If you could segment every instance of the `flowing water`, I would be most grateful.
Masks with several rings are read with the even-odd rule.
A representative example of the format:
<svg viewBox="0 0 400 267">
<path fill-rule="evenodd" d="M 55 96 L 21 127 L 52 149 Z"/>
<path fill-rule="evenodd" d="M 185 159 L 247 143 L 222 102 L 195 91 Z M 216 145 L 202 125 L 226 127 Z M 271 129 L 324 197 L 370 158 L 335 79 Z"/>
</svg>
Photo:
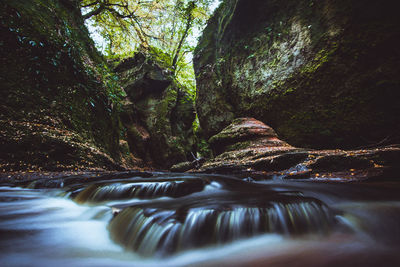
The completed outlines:
<svg viewBox="0 0 400 267">
<path fill-rule="evenodd" d="M 154 173 L 150 178 L 122 175 L 94 177 L 74 177 L 55 179 L 41 179 L 28 183 L 21 183 L 18 187 L 0 186 L 0 266 L 323 266 L 400 266 L 400 183 L 393 182 L 371 183 L 326 183 L 306 181 L 255 181 L 219 175 Z"/>
</svg>

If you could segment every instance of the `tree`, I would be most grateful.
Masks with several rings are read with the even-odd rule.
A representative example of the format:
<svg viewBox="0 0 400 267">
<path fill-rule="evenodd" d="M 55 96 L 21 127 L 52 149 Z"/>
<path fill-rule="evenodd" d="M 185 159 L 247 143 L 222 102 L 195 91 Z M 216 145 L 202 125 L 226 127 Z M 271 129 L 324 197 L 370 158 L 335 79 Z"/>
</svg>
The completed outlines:
<svg viewBox="0 0 400 267">
<path fill-rule="evenodd" d="M 103 52 L 109 57 L 124 58 L 130 56 L 139 49 L 147 51 L 158 57 L 170 68 L 176 79 L 190 89 L 194 95 L 194 74 L 191 62 L 191 54 L 195 46 L 194 33 L 200 31 L 212 12 L 211 5 L 217 0 L 80 0 L 83 18 L 87 20 L 91 27 L 96 29 L 107 45 Z"/>
</svg>

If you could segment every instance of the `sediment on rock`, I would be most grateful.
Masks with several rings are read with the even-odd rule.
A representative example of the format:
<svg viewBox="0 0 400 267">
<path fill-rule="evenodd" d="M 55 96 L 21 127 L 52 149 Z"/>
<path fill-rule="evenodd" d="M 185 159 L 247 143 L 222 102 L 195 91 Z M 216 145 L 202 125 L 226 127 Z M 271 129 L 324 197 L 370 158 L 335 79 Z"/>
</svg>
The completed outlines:
<svg viewBox="0 0 400 267">
<path fill-rule="evenodd" d="M 195 171 L 213 173 L 235 174 L 245 177 L 254 177 L 258 179 L 270 179 L 274 178 L 287 179 L 305 179 L 309 178 L 330 180 L 339 178 L 343 181 L 360 180 L 371 178 L 394 178 L 394 174 L 400 164 L 400 145 L 395 145 L 370 149 L 346 150 L 311 150 L 294 147 L 279 139 L 271 128 L 253 118 L 241 118 L 236 120 L 217 135 L 211 138 L 213 146 L 219 149 L 226 148 L 223 151 L 219 150 L 216 157 L 205 162 L 200 169 Z M 235 133 L 240 133 L 240 139 L 234 139 Z M 266 132 L 267 129 L 268 134 L 255 134 Z"/>
</svg>

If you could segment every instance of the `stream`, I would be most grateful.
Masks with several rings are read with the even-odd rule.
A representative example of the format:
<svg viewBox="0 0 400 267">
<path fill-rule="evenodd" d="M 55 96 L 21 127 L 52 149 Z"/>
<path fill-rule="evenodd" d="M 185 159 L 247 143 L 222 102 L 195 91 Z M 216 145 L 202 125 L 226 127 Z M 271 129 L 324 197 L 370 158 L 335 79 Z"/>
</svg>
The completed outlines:
<svg viewBox="0 0 400 267">
<path fill-rule="evenodd" d="M 75 176 L 56 179 L 41 179 L 16 186 L 7 184 L 0 185 L 0 266 L 308 266 L 400 266 L 400 182 L 333 183 L 304 180 L 279 180 L 257 181 L 220 175 L 198 174 L 153 173 L 148 177 L 118 175 L 93 178 Z"/>
</svg>

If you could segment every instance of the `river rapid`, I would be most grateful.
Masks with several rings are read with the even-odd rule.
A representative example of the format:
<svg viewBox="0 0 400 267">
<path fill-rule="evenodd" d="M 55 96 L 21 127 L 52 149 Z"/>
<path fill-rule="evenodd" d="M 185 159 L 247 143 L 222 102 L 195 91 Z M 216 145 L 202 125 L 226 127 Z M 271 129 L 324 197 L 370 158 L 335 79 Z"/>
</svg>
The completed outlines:
<svg viewBox="0 0 400 267">
<path fill-rule="evenodd" d="M 220 175 L 152 173 L 151 177 L 102 176 L 96 179 L 76 176 L 72 178 L 42 179 L 17 186 L 6 185 L 0 186 L 0 266 L 323 266 L 400 266 L 400 182 L 333 183 L 309 181 L 289 181 L 279 180 L 257 181 Z"/>
</svg>

